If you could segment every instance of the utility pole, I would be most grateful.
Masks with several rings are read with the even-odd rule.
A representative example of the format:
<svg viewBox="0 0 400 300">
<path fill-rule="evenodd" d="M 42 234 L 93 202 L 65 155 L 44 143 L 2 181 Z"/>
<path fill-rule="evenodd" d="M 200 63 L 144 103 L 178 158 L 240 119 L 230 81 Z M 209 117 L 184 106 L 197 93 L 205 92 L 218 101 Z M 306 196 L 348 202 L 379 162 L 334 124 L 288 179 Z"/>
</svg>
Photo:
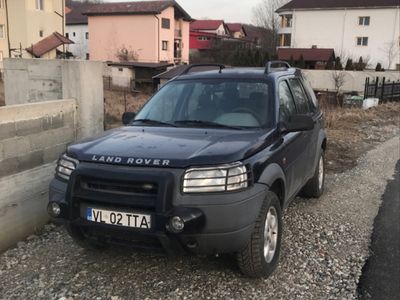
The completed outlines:
<svg viewBox="0 0 400 300">
<path fill-rule="evenodd" d="M 62 35 L 65 36 L 65 0 L 61 0 L 62 2 L 62 12 L 61 14 L 55 10 L 54 13 L 60 17 L 61 17 L 62 21 Z M 64 59 L 66 55 L 65 48 L 65 44 L 63 44 L 63 51 Z"/>
<path fill-rule="evenodd" d="M 9 58 L 11 58 L 11 47 L 10 40 L 9 29 L 9 25 L 8 8 L 8 0 L 5 0 L 6 19 L 6 24 L 7 30 L 6 30 L 8 46 Z"/>
</svg>

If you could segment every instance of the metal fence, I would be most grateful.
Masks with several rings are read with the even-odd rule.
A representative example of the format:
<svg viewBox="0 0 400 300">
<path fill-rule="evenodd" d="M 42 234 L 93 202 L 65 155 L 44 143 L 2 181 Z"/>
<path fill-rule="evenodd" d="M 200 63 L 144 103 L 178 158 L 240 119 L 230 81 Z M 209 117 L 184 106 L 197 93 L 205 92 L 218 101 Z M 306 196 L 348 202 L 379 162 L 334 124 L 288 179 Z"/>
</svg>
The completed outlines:
<svg viewBox="0 0 400 300">
<path fill-rule="evenodd" d="M 387 80 L 384 76 L 381 80 L 379 77 L 376 77 L 375 80 L 370 81 L 370 78 L 366 78 L 365 85 L 364 95 L 364 99 L 369 98 L 379 98 L 382 102 L 393 101 L 400 101 L 400 81 L 393 81 Z"/>
</svg>

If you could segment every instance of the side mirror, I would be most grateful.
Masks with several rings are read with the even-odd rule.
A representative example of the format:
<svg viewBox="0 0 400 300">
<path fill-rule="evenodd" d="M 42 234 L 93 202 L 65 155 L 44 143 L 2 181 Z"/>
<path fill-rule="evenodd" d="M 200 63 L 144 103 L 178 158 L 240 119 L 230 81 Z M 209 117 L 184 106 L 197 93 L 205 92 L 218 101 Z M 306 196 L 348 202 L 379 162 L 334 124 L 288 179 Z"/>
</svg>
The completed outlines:
<svg viewBox="0 0 400 300">
<path fill-rule="evenodd" d="M 310 116 L 306 115 L 294 115 L 289 118 L 288 122 L 285 122 L 281 123 L 281 132 L 284 133 L 306 131 L 312 130 L 314 128 L 315 124 L 314 120 Z"/>
<path fill-rule="evenodd" d="M 131 123 L 134 119 L 136 115 L 134 112 L 125 112 L 124 114 L 123 112 L 122 119 L 122 123 L 125 125 L 127 125 Z"/>
</svg>

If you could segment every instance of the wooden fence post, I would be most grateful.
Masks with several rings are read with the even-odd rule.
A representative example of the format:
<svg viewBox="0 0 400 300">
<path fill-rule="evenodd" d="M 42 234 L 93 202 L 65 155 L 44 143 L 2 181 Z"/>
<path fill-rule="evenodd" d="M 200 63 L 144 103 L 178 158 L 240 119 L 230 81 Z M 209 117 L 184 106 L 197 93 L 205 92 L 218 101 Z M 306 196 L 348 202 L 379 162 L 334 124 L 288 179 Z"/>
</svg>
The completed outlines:
<svg viewBox="0 0 400 300">
<path fill-rule="evenodd" d="M 382 85 L 381 90 L 381 101 L 384 102 L 385 98 L 384 100 L 385 93 L 384 95 L 385 85 L 385 77 L 383 77 Z"/>
</svg>

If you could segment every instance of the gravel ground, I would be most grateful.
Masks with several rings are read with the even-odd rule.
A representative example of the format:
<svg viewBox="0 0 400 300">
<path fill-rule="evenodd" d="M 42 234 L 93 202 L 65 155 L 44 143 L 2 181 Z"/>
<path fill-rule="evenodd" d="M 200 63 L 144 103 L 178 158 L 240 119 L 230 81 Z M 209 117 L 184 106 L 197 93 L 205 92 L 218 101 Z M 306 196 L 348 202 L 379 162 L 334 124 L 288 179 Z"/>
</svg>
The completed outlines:
<svg viewBox="0 0 400 300">
<path fill-rule="evenodd" d="M 30 237 L 15 248 L 0 255 L 0 299 L 135 299 L 239 299 L 243 298 L 266 299 L 357 299 L 357 283 L 367 256 L 374 218 L 377 214 L 386 183 L 394 172 L 395 163 L 399 158 L 399 139 L 395 138 L 384 143 L 360 158 L 358 167 L 344 173 L 328 175 L 326 192 L 320 200 L 295 199 L 286 212 L 282 253 L 279 268 L 269 279 L 250 280 L 240 274 L 230 256 L 214 257 L 168 257 L 160 255 L 130 252 L 126 250 L 109 250 L 102 253 L 83 250 L 74 244 L 62 227 L 48 225 L 39 235 Z"/>
</svg>

